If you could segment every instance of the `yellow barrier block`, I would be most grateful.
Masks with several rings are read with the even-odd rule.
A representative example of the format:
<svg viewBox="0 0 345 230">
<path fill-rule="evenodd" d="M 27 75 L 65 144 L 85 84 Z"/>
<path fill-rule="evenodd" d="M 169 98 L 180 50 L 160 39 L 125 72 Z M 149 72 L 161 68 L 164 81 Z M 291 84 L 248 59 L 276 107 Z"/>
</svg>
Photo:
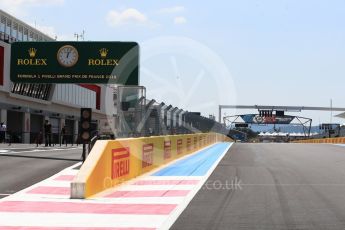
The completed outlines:
<svg viewBox="0 0 345 230">
<path fill-rule="evenodd" d="M 223 135 L 212 133 L 199 134 L 177 135 L 139 138 L 131 138 L 106 141 L 105 140 L 97 141 L 87 159 L 82 166 L 79 172 L 71 184 L 71 198 L 76 198 L 81 199 L 89 197 L 131 179 L 148 172 L 156 168 L 183 156 L 194 152 L 214 143 L 226 141 L 231 142 L 231 139 Z"/>
<path fill-rule="evenodd" d="M 339 137 L 337 138 L 328 138 L 316 139 L 302 140 L 294 141 L 291 143 L 323 143 L 340 144 L 345 143 L 345 138 L 343 137 Z"/>
</svg>

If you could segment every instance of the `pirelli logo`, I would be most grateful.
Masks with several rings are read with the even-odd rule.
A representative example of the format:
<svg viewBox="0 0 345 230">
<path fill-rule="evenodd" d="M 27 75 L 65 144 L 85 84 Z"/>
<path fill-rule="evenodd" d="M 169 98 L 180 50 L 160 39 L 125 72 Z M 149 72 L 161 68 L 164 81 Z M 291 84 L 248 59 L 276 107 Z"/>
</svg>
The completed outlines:
<svg viewBox="0 0 345 230">
<path fill-rule="evenodd" d="M 177 154 L 179 154 L 177 155 L 182 154 L 183 150 L 182 142 L 183 144 L 182 139 L 178 139 L 177 142 Z"/>
<path fill-rule="evenodd" d="M 191 138 L 187 138 L 187 151 L 191 151 Z"/>
<path fill-rule="evenodd" d="M 124 176 L 129 175 L 130 169 L 130 149 L 128 148 L 118 148 L 116 149 L 112 149 L 112 179 L 116 179 Z"/>
<path fill-rule="evenodd" d="M 164 159 L 168 159 L 171 158 L 171 141 L 164 141 Z"/>
<path fill-rule="evenodd" d="M 144 146 L 143 144 L 142 155 L 142 168 L 145 168 L 150 166 L 153 165 L 153 157 L 154 145 L 152 144 L 145 144 Z"/>
</svg>

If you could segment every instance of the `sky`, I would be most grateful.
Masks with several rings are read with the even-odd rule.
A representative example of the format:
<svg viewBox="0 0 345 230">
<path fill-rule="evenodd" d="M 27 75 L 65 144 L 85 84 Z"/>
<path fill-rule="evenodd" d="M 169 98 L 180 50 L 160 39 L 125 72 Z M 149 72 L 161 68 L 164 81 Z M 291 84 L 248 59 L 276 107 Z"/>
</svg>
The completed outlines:
<svg viewBox="0 0 345 230">
<path fill-rule="evenodd" d="M 75 33 L 80 34 L 85 30 L 84 41 L 137 41 L 140 45 L 140 84 L 146 87 L 146 94 L 148 98 L 164 102 L 189 111 L 199 111 L 206 116 L 212 114 L 218 116 L 218 104 L 264 105 L 330 106 L 331 99 L 334 107 L 345 107 L 345 1 L 341 0 L 324 1 L 314 0 L 243 0 L 239 1 L 225 0 L 203 2 L 194 0 L 187 1 L 121 0 L 0 0 L 0 8 L 39 29 L 58 40 L 76 40 Z M 312 118 L 314 123 L 331 122 L 331 112 L 314 112 L 304 111 L 300 113 L 289 113 Z M 255 112 L 242 110 L 227 110 L 221 115 L 230 115 Z M 332 118 L 333 122 L 345 123 L 345 120 Z"/>
</svg>

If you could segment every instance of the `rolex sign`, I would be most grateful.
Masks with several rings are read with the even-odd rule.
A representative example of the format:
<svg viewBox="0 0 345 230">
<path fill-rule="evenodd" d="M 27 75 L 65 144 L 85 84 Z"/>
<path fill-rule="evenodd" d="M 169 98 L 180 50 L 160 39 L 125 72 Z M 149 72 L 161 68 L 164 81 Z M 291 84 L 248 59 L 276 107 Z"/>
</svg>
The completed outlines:
<svg viewBox="0 0 345 230">
<path fill-rule="evenodd" d="M 139 45 L 134 42 L 16 42 L 11 45 L 11 81 L 23 83 L 87 83 L 110 84 L 135 85 L 139 85 Z"/>
</svg>

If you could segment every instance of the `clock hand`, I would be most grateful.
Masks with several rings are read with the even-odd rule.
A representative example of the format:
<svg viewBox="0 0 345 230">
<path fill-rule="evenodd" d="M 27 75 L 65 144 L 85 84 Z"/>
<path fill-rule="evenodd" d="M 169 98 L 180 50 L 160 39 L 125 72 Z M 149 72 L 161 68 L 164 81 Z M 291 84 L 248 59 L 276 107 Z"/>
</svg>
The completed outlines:
<svg viewBox="0 0 345 230">
<path fill-rule="evenodd" d="M 71 52 L 67 52 L 67 54 L 66 58 L 68 58 L 68 57 L 70 53 Z"/>
</svg>

